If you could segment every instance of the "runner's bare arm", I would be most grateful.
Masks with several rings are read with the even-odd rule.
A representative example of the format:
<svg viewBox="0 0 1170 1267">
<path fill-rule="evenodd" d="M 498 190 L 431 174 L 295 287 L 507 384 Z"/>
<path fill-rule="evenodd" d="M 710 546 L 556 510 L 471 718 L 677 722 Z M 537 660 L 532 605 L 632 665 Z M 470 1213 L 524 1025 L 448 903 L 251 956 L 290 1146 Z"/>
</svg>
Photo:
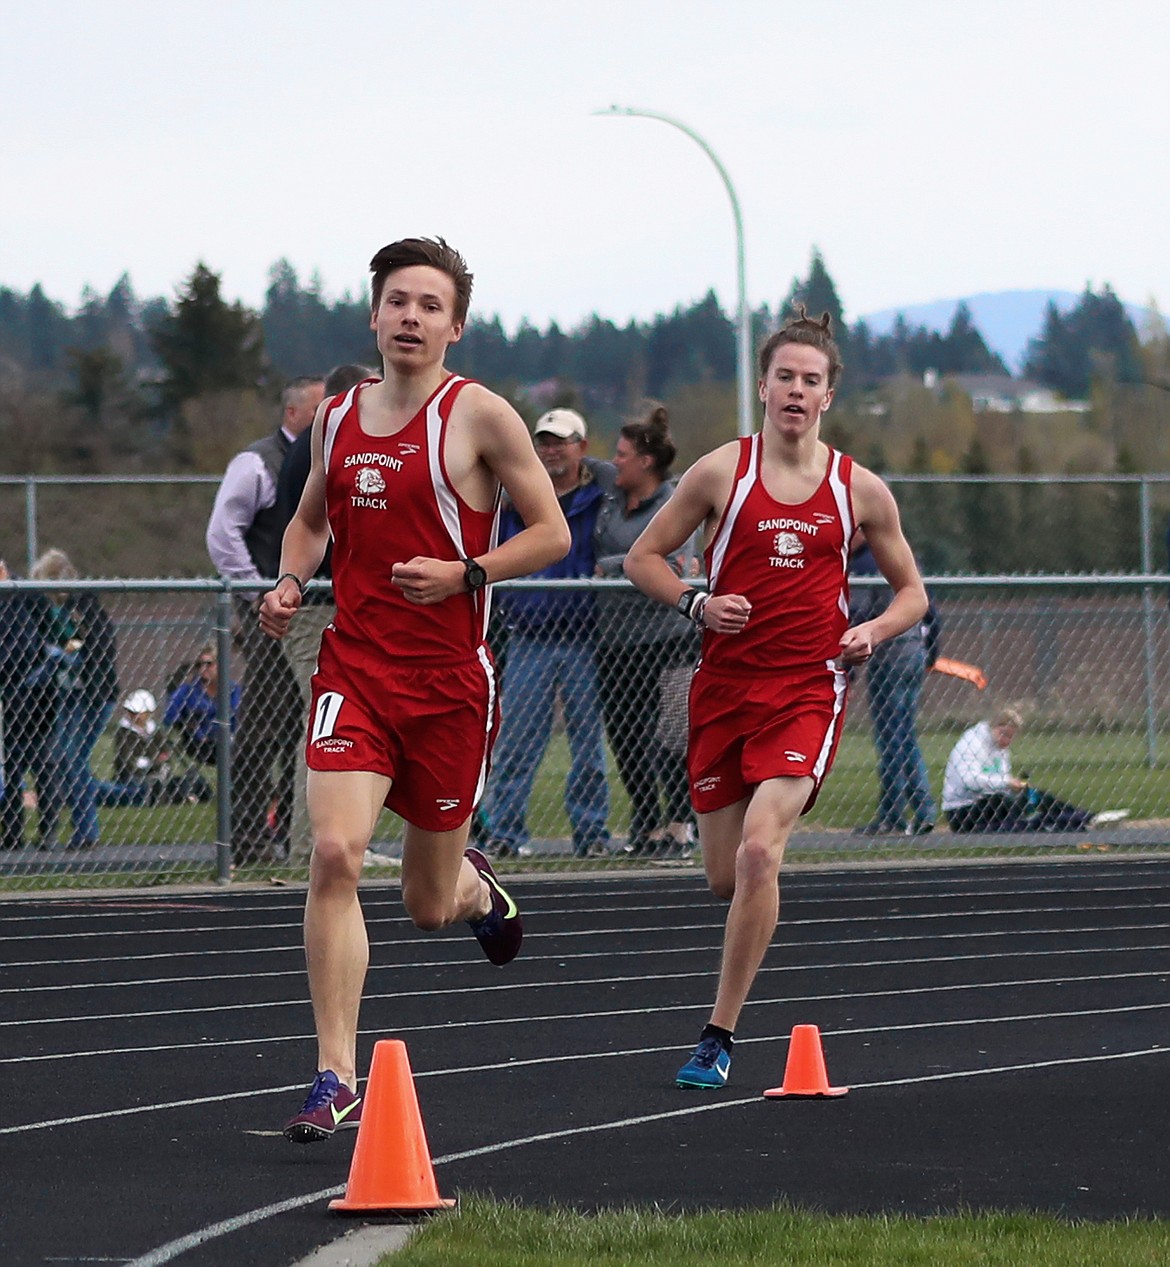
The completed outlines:
<svg viewBox="0 0 1170 1267">
<path fill-rule="evenodd" d="M 669 560 L 702 524 L 713 529 L 727 502 L 735 467 L 737 445 L 726 445 L 702 458 L 681 478 L 675 492 L 657 513 L 631 548 L 624 561 L 625 573 L 644 593 L 664 604 L 675 605 L 692 587 L 684 585 Z M 746 625 L 751 611 L 750 602 L 741 595 L 721 595 L 707 600 L 701 616 L 704 627 L 720 633 L 737 633 Z"/>
<path fill-rule="evenodd" d="M 259 610 L 259 622 L 265 633 L 276 638 L 283 637 L 293 616 L 301 605 L 301 588 L 290 578 L 295 577 L 302 585 L 316 573 L 324 556 L 329 536 L 325 508 L 325 483 L 322 436 L 325 407 L 323 402 L 314 418 L 311 445 L 311 467 L 299 504 L 285 532 L 282 545 L 278 584 L 263 596 Z"/>
<path fill-rule="evenodd" d="M 884 612 L 874 619 L 847 629 L 841 640 L 842 657 L 846 664 L 864 663 L 876 645 L 907 630 L 925 615 L 929 602 L 911 549 L 902 531 L 896 500 L 881 478 L 855 464 L 852 487 L 855 512 L 881 572 L 895 592 L 895 596 Z"/>
<path fill-rule="evenodd" d="M 536 455 L 530 435 L 518 413 L 500 397 L 476 385 L 466 389 L 468 413 L 460 420 L 471 437 L 480 461 L 505 490 L 526 526 L 514 537 L 476 558 L 491 582 L 528 575 L 565 556 L 571 544 L 570 533 L 548 475 Z M 409 600 L 427 605 L 466 591 L 465 567 L 461 561 L 418 558 L 394 565 L 394 582 Z"/>
</svg>

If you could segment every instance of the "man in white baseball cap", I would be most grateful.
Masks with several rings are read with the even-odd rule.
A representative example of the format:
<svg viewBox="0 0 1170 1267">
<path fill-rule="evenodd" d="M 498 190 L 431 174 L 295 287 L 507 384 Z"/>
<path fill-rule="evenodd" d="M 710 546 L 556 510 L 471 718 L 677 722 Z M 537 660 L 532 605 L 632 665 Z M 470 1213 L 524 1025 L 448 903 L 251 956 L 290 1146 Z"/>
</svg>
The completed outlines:
<svg viewBox="0 0 1170 1267">
<path fill-rule="evenodd" d="M 542 434 L 566 440 L 586 441 L 587 435 L 587 428 L 584 418 L 574 410 L 567 408 L 555 408 L 542 415 L 537 421 L 532 431 L 539 447 Z"/>
<path fill-rule="evenodd" d="M 609 791 L 593 644 L 595 606 L 592 594 L 586 590 L 537 589 L 500 594 L 498 601 L 508 629 L 507 661 L 503 681 L 503 720 L 485 804 L 490 853 L 500 858 L 530 852 L 526 812 L 535 774 L 549 743 L 558 691 L 562 702 L 571 759 L 563 797 L 571 827 L 574 854 L 581 857 L 608 852 Z M 549 475 L 571 532 L 572 544 L 566 557 L 533 574 L 533 578 L 563 579 L 593 576 L 595 565 L 593 531 L 605 491 L 613 487 L 613 464 L 586 456 L 587 426 L 581 414 L 563 406 L 542 414 L 533 426 L 536 452 Z M 514 511 L 506 507 L 500 519 L 501 542 L 523 526 Z"/>
</svg>

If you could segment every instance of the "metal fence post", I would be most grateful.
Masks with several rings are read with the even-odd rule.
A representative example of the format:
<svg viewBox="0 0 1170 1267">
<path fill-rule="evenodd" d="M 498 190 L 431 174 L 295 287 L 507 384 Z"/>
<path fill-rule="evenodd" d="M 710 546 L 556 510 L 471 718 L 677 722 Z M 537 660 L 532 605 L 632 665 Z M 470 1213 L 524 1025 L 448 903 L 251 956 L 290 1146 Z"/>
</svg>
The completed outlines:
<svg viewBox="0 0 1170 1267">
<path fill-rule="evenodd" d="M 31 575 L 32 569 L 39 554 L 37 524 L 37 486 L 35 476 L 29 475 L 25 481 L 26 558 L 27 560 L 26 575 Z"/>
<path fill-rule="evenodd" d="M 1150 586 L 1144 586 L 1142 597 L 1144 673 L 1146 712 L 1146 759 L 1148 767 L 1153 768 L 1157 763 L 1157 722 L 1154 595 Z M 1151 515 L 1149 482 L 1143 477 L 1139 489 L 1139 507 L 1142 572 L 1147 575 L 1153 572 L 1151 541 Z"/>
<path fill-rule="evenodd" d="M 215 632 L 219 670 L 218 675 L 216 711 L 217 794 L 216 801 L 216 849 L 217 883 L 226 884 L 231 882 L 231 805 L 232 801 L 231 768 L 232 717 L 230 660 L 231 654 L 232 594 L 227 581 L 217 596 Z"/>
</svg>

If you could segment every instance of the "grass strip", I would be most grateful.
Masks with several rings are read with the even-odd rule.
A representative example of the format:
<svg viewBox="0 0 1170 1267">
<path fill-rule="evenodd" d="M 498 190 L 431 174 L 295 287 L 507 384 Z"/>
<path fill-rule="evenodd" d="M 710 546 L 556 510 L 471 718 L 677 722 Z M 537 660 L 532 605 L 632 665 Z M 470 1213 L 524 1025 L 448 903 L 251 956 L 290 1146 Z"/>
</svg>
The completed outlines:
<svg viewBox="0 0 1170 1267">
<path fill-rule="evenodd" d="M 697 1267 L 783 1264 L 787 1267 L 858 1267 L 874 1264 L 920 1267 L 1150 1267 L 1170 1262 L 1170 1222 L 1136 1219 L 1094 1223 L 1027 1213 L 962 1213 L 920 1218 L 897 1215 L 826 1215 L 782 1206 L 771 1210 L 678 1214 L 656 1209 L 627 1209 L 588 1214 L 560 1208 L 538 1210 L 472 1196 L 462 1199 L 458 1210 L 425 1223 L 402 1251 L 384 1258 L 378 1267 Z"/>
</svg>

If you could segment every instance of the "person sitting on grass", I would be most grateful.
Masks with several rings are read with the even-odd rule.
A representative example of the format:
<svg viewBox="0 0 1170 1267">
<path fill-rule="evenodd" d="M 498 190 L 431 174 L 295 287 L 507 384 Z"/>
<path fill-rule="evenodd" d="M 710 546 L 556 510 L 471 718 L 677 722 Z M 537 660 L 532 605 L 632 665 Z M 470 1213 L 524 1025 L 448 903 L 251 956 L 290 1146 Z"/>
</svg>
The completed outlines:
<svg viewBox="0 0 1170 1267">
<path fill-rule="evenodd" d="M 108 806 L 139 806 L 161 804 L 192 804 L 210 800 L 213 794 L 209 783 L 194 768 L 177 775 L 173 770 L 167 737 L 156 721 L 157 701 L 150 690 L 138 689 L 127 694 L 122 704 L 122 714 L 114 734 L 114 781 L 99 781 L 97 785 L 98 804 Z"/>
<path fill-rule="evenodd" d="M 964 732 L 952 750 L 945 769 L 942 805 L 952 832 L 1052 832 L 1077 831 L 1127 818 L 1128 810 L 1114 810 L 1094 813 L 1057 799 L 1054 795 L 1031 787 L 1027 778 L 1012 775 L 1010 746 L 1023 723 L 1020 711 L 1008 706 Z"/>
</svg>

